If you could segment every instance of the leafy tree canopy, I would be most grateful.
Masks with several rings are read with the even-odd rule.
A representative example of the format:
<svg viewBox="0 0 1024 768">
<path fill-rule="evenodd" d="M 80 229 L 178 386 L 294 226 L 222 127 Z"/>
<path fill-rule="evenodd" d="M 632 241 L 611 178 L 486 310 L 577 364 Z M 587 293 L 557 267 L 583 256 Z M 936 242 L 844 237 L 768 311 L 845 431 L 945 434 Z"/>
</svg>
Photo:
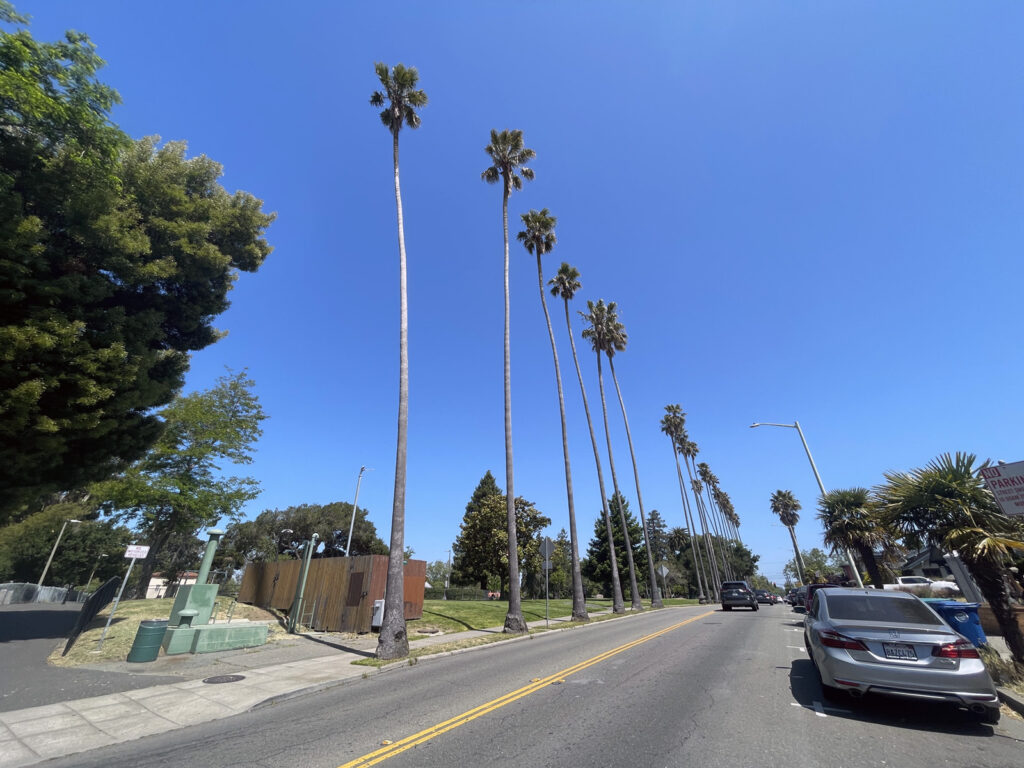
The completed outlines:
<svg viewBox="0 0 1024 768">
<path fill-rule="evenodd" d="M 844 579 L 842 567 L 842 562 L 845 558 L 839 559 L 828 554 L 818 547 L 807 550 L 801 549 L 801 554 L 806 566 L 805 583 L 815 583 L 834 578 Z M 783 573 L 787 578 L 791 578 L 795 581 L 799 580 L 795 559 L 791 559 L 783 568 Z"/>
<path fill-rule="evenodd" d="M 229 193 L 218 184 L 222 167 L 205 156 L 186 158 L 184 143 L 159 144 L 155 137 L 133 141 L 110 121 L 109 113 L 119 95 L 95 77 L 103 63 L 86 35 L 69 31 L 62 41 L 44 44 L 17 26 L 14 31 L 0 30 L 0 278 L 0 521 L 27 514 L 29 504 L 45 493 L 73 489 L 107 477 L 143 455 L 157 440 L 163 423 L 151 410 L 169 403 L 182 386 L 190 351 L 202 349 L 220 338 L 211 322 L 230 305 L 226 298 L 239 270 L 255 272 L 272 249 L 262 236 L 275 216 L 262 212 L 262 202 L 244 192 Z M 9 3 L 1 3 L 0 22 L 23 24 Z"/>
<path fill-rule="evenodd" d="M 611 563 L 603 511 L 594 522 L 594 538 L 589 542 L 585 564 L 580 566 L 585 576 L 594 584 L 599 585 L 603 595 L 610 596 L 612 591 L 611 570 Z M 614 495 L 608 501 L 618 566 L 621 574 L 626 562 L 621 517 L 619 513 L 620 504 L 624 513 L 633 550 L 634 561 L 638 562 L 647 557 L 643 544 L 644 538 L 640 523 L 631 513 L 628 502 L 621 495 Z M 638 586 L 643 592 L 646 582 L 645 575 L 640 568 L 637 573 Z"/>
<path fill-rule="evenodd" d="M 125 563 L 123 556 L 126 547 L 132 540 L 132 533 L 126 528 L 96 520 L 95 505 L 81 501 L 61 501 L 51 505 L 17 523 L 0 528 L 0 581 L 37 582 L 65 521 L 75 519 L 82 521 L 66 527 L 46 577 L 46 585 L 62 585 L 85 586 L 92 568 L 96 566 L 96 575 L 101 581 L 124 573 Z"/>
<path fill-rule="evenodd" d="M 253 390 L 254 382 L 244 372 L 222 376 L 212 389 L 179 397 L 160 413 L 165 427 L 156 444 L 145 457 L 111 479 L 94 486 L 94 492 L 102 502 L 105 511 L 120 522 L 131 524 L 147 541 L 151 548 L 140 572 L 140 586 L 147 584 L 156 564 L 158 556 L 173 533 L 192 533 L 221 519 L 238 520 L 243 504 L 259 495 L 259 484 L 251 477 L 224 476 L 220 464 L 225 460 L 235 464 L 251 464 L 250 452 L 261 433 L 260 425 L 265 415 Z"/>
<path fill-rule="evenodd" d="M 509 544 L 506 500 L 489 470 L 477 486 L 469 503 L 457 538 L 453 546 L 453 578 L 460 583 L 479 583 L 483 588 L 494 582 L 499 585 L 502 593 L 506 594 L 509 568 L 508 557 Z M 540 572 L 540 562 L 538 534 L 552 522 L 531 503 L 521 497 L 516 497 L 515 504 L 518 556 L 523 572 Z"/>
</svg>

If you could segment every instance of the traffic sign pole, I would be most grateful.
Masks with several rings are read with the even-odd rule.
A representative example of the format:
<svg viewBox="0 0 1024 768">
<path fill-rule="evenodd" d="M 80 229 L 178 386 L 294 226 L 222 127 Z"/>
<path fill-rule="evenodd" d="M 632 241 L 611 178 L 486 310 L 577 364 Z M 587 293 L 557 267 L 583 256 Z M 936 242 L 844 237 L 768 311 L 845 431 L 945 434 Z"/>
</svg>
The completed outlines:
<svg viewBox="0 0 1024 768">
<path fill-rule="evenodd" d="M 149 546 L 142 546 L 133 544 L 128 546 L 125 553 L 125 557 L 130 559 L 130 564 L 117 595 L 115 599 L 106 624 L 98 645 L 96 652 L 101 651 L 113 617 L 115 613 L 132 570 L 137 559 L 148 557 Z"/>
</svg>

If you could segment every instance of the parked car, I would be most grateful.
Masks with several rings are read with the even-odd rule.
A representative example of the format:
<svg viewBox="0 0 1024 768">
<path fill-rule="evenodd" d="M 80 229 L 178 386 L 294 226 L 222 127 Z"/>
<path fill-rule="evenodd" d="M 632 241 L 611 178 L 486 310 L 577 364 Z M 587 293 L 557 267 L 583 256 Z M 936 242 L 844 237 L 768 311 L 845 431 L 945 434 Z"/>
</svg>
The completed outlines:
<svg viewBox="0 0 1024 768">
<path fill-rule="evenodd" d="M 726 581 L 721 584 L 720 599 L 724 611 L 729 611 L 734 607 L 748 607 L 755 611 L 759 610 L 756 596 L 746 581 Z"/>
<path fill-rule="evenodd" d="M 924 576 L 909 575 L 896 577 L 896 583 L 884 584 L 882 589 L 889 590 L 900 590 L 908 587 L 915 588 L 921 588 L 929 592 L 936 590 L 948 590 L 953 593 L 959 595 L 961 591 L 955 581 L 947 580 L 934 580 Z"/>
<path fill-rule="evenodd" d="M 999 720 L 999 700 L 993 683 L 974 645 L 951 628 L 928 604 L 908 593 L 866 589 L 819 589 L 814 595 L 804 621 L 804 640 L 810 658 L 820 673 L 823 697 L 830 699 L 851 695 L 858 698 L 869 693 L 920 701 L 946 702 L 971 711 L 987 723 L 994 724 Z"/>
<path fill-rule="evenodd" d="M 824 589 L 829 589 L 840 588 L 840 585 L 832 583 L 814 583 L 806 586 L 806 591 L 803 600 L 803 605 L 805 610 L 809 609 L 813 599 L 814 594 L 819 590 Z"/>
<path fill-rule="evenodd" d="M 774 604 L 774 598 L 767 590 L 761 589 L 754 590 L 756 601 L 759 603 L 770 605 Z"/>
<path fill-rule="evenodd" d="M 796 589 L 793 594 L 792 606 L 794 611 L 802 611 L 804 603 L 803 601 L 807 591 L 806 586 L 801 586 Z"/>
</svg>

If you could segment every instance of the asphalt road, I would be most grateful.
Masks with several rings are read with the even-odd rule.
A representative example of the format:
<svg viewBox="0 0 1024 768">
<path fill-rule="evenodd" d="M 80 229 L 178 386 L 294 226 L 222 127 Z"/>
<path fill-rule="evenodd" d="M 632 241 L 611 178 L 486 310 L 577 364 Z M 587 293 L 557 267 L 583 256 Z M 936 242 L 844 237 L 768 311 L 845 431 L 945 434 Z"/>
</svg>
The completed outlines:
<svg viewBox="0 0 1024 768">
<path fill-rule="evenodd" d="M 1024 748 L 1024 722 L 1007 718 L 994 729 L 946 709 L 870 701 L 840 707 L 823 704 L 818 679 L 802 648 L 799 618 L 781 604 L 752 612 L 720 612 L 701 607 L 673 609 L 391 668 L 384 674 L 240 716 L 54 761 L 49 766 L 127 766 L 172 763 L 178 766 L 342 766 L 381 749 L 379 764 L 400 768 L 412 766 L 700 766 L 704 768 L 751 766 L 860 766 L 1020 768 Z"/>
<path fill-rule="evenodd" d="M 84 698 L 157 685 L 167 682 L 179 682 L 180 678 L 154 675 L 106 672 L 48 666 L 46 660 L 57 645 L 64 643 L 77 619 L 81 604 L 21 604 L 0 606 L 0 711 L 8 711 L 50 704 L 71 699 Z"/>
</svg>

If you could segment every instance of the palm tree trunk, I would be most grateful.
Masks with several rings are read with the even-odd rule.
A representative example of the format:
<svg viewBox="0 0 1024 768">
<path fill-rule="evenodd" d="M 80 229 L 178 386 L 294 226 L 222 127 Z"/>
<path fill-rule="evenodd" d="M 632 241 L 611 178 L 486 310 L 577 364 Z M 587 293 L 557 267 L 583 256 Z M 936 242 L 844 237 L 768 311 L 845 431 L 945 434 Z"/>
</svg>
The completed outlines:
<svg viewBox="0 0 1024 768">
<path fill-rule="evenodd" d="M 537 254 L 537 265 L 540 296 L 546 324 L 552 349 L 556 378 L 561 428 L 570 533 L 573 602 L 572 621 L 589 621 L 582 585 L 582 576 L 580 566 L 571 469 L 568 441 L 563 388 L 556 343 L 546 301 L 540 252 L 538 247 Z"/>
<path fill-rule="evenodd" d="M 874 552 L 870 546 L 866 545 L 859 545 L 854 548 L 856 548 L 861 560 L 864 564 L 871 582 L 875 587 L 881 589 L 885 583 Z"/>
<path fill-rule="evenodd" d="M 731 564 L 727 557 L 725 550 L 726 538 L 723 533 L 724 529 L 724 524 L 720 524 L 717 510 L 713 502 L 713 497 L 711 493 L 711 485 L 705 482 L 704 487 L 707 497 L 707 508 L 710 521 L 715 535 L 719 540 L 718 548 L 722 564 L 723 573 L 725 573 L 727 579 L 734 579 Z"/>
<path fill-rule="evenodd" d="M 805 567 L 803 564 L 802 556 L 799 550 L 793 526 L 786 526 L 790 534 L 795 554 L 795 562 L 798 572 L 798 576 L 801 584 L 806 584 L 807 582 L 805 578 Z"/>
<path fill-rule="evenodd" d="M 690 457 L 684 455 L 684 461 L 686 465 L 696 508 L 701 524 L 701 535 L 708 560 L 708 569 L 711 580 L 710 586 L 714 594 L 708 597 L 713 600 L 720 593 L 721 580 L 712 543 L 709 538 L 700 495 L 694 491 L 695 470 L 691 468 Z"/>
<path fill-rule="evenodd" d="M 694 561 L 694 568 L 699 590 L 698 599 L 702 602 L 708 599 L 704 585 L 706 578 L 702 579 L 703 565 L 699 549 L 696 545 L 694 524 L 692 518 L 686 493 L 677 451 L 673 442 L 673 451 L 675 460 L 680 491 L 683 505 L 684 517 L 688 527 L 691 551 Z"/>
<path fill-rule="evenodd" d="M 637 585 L 632 547 L 625 516 L 624 499 L 619 490 L 614 462 L 609 428 L 601 362 L 601 352 L 597 351 L 597 364 L 599 380 L 599 389 L 601 398 L 604 427 L 609 458 L 609 465 L 613 483 L 613 498 L 619 499 L 619 510 L 630 581 L 631 599 L 631 609 L 640 612 L 643 608 Z"/>
<path fill-rule="evenodd" d="M 1009 592 L 1001 570 L 993 568 L 990 563 L 970 559 L 961 551 L 961 556 L 991 609 L 1013 658 L 1020 664 L 1024 664 L 1024 636 L 1011 606 Z"/>
<path fill-rule="evenodd" d="M 614 368 L 613 359 L 609 356 L 609 365 L 620 406 L 622 413 L 631 455 L 639 510 L 644 538 L 649 574 L 649 582 L 651 586 L 652 608 L 662 608 L 663 604 L 660 595 L 655 573 L 653 557 L 648 533 L 645 512 L 642 499 L 636 457 L 623 398 Z"/>
<path fill-rule="evenodd" d="M 509 180 L 505 177 L 503 190 L 504 280 L 504 415 L 506 474 L 506 488 L 509 561 L 509 604 L 504 626 L 504 632 L 520 634 L 527 631 L 526 623 L 522 615 L 518 555 L 517 532 L 513 483 L 513 462 L 511 398 L 510 342 L 509 240 L 508 235 L 508 214 Z"/>
<path fill-rule="evenodd" d="M 593 449 L 609 549 L 611 569 L 613 613 L 622 615 L 625 611 L 615 548 L 613 532 L 607 498 L 599 449 L 594 430 L 593 423 L 573 335 L 568 304 L 568 299 L 564 299 L 565 315 L 574 363 L 578 378 L 590 436 Z"/>
<path fill-rule="evenodd" d="M 408 364 L 408 332 L 407 277 L 403 214 L 399 176 L 399 151 L 398 128 L 393 128 L 393 143 L 394 176 L 400 261 L 400 370 L 396 460 L 391 532 L 384 611 L 376 656 L 382 660 L 408 657 L 409 650 L 404 611 L 404 548 L 405 500 L 407 465 L 408 390 L 409 385 Z"/>
</svg>

